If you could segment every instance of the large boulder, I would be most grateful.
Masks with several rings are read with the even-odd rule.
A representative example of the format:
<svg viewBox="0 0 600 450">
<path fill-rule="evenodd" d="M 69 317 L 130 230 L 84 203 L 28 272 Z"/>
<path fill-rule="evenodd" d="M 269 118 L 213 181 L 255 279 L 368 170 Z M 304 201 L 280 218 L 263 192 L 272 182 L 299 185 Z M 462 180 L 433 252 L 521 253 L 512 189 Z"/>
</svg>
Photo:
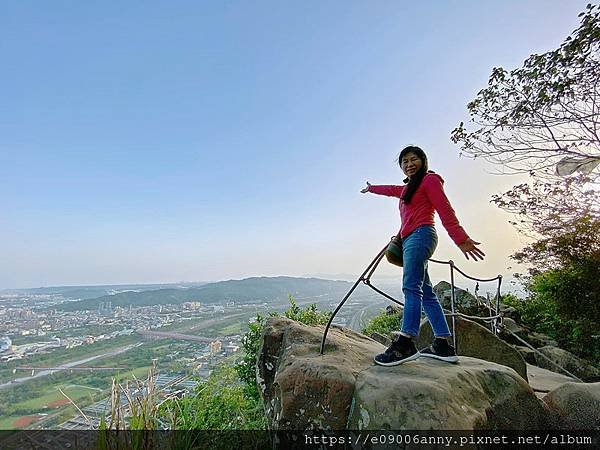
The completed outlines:
<svg viewBox="0 0 600 450">
<path fill-rule="evenodd" d="M 559 373 L 564 373 L 558 368 L 556 364 L 565 369 L 577 377 L 585 381 L 600 381 L 600 370 L 584 360 L 563 349 L 552 346 L 545 346 L 537 349 L 537 351 L 543 354 L 546 358 L 536 353 L 536 365 L 543 368 Z M 555 363 L 555 364 L 547 360 L 549 359 Z"/>
<path fill-rule="evenodd" d="M 391 344 L 391 340 L 389 337 L 382 334 L 378 332 L 374 332 L 369 335 L 370 338 L 383 345 L 387 347 Z"/>
<path fill-rule="evenodd" d="M 502 323 L 502 328 L 500 332 L 500 337 L 507 342 L 516 345 L 524 345 L 521 341 L 514 336 L 515 335 L 522 339 L 527 341 L 527 336 L 531 331 L 522 326 L 512 319 L 504 316 Z"/>
<path fill-rule="evenodd" d="M 546 395 L 543 400 L 555 414 L 555 422 L 552 424 L 554 428 L 565 430 L 600 430 L 600 383 L 590 383 L 588 384 L 568 382 L 561 385 L 557 388 Z"/>
<path fill-rule="evenodd" d="M 506 304 L 500 303 L 500 310 L 504 318 L 509 318 L 515 321 L 516 322 L 521 322 L 521 318 L 520 314 L 514 307 L 505 305 Z"/>
<path fill-rule="evenodd" d="M 514 345 L 513 348 L 514 348 L 520 353 L 523 358 L 528 364 L 535 365 L 536 363 L 535 350 L 529 347 L 524 346 Z"/>
<path fill-rule="evenodd" d="M 459 355 L 472 357 L 507 366 L 512 368 L 525 380 L 527 380 L 527 370 L 526 363 L 519 351 L 496 336 L 490 330 L 475 322 L 461 317 L 456 317 L 455 322 L 456 327 L 455 331 L 457 346 L 457 350 Z M 433 333 L 429 322 L 426 320 L 421 323 L 419 335 L 415 343 L 419 349 L 426 347 L 433 341 Z M 449 318 L 449 326 L 452 322 Z"/>
<path fill-rule="evenodd" d="M 527 364 L 529 383 L 540 399 L 542 398 L 547 394 L 562 385 L 569 382 L 578 382 L 578 381 L 570 377 L 541 368 L 531 364 Z"/>
<path fill-rule="evenodd" d="M 524 339 L 531 345 L 536 348 L 547 346 L 557 346 L 557 342 L 545 334 L 531 331 L 530 330 Z"/>
<path fill-rule="evenodd" d="M 355 387 L 356 378 L 359 372 L 372 365 L 373 355 L 382 351 L 382 345 L 349 329 L 334 326 L 330 329 L 323 357 L 319 353 L 319 345 L 325 327 L 308 327 L 291 320 L 282 318 L 270 318 L 265 325 L 258 361 L 257 381 L 261 392 L 270 429 L 290 429 L 294 430 L 317 429 L 344 429 L 347 423 Z"/>
<path fill-rule="evenodd" d="M 454 290 L 455 294 L 455 310 L 464 314 L 481 316 L 482 315 L 489 316 L 489 311 L 484 305 L 487 300 L 482 297 L 476 297 L 469 292 L 455 286 Z M 443 308 L 450 311 L 451 309 L 451 299 L 452 289 L 451 284 L 445 281 L 441 281 L 433 287 L 433 290 L 440 302 Z"/>
<path fill-rule="evenodd" d="M 558 344 L 553 339 L 546 335 L 541 333 L 535 332 L 508 317 L 504 317 L 502 323 L 502 328 L 500 333 L 500 337 L 507 342 L 516 345 L 523 345 L 523 340 L 532 346 L 536 348 L 548 345 L 556 346 Z"/>
<path fill-rule="evenodd" d="M 259 353 L 257 379 L 265 406 L 269 428 L 275 430 L 339 429 L 427 429 L 436 430 L 451 429 L 474 430 L 509 429 L 544 429 L 548 424 L 548 411 L 523 378 L 510 367 L 462 355 L 457 365 L 423 357 L 395 367 L 381 367 L 373 363 L 373 356 L 385 350 L 384 346 L 360 334 L 344 328 L 332 327 L 329 332 L 324 354 L 318 354 L 324 326 L 308 327 L 285 318 L 270 318 L 265 325 L 262 347 Z"/>
<path fill-rule="evenodd" d="M 414 362 L 393 368 L 376 366 L 361 372 L 357 378 L 353 407 L 348 422 L 348 429 L 387 429 L 464 430 L 518 429 L 534 429 L 547 427 L 547 413 L 527 383 L 510 368 L 474 358 L 461 357 L 458 366 L 427 358 L 423 357 Z"/>
</svg>

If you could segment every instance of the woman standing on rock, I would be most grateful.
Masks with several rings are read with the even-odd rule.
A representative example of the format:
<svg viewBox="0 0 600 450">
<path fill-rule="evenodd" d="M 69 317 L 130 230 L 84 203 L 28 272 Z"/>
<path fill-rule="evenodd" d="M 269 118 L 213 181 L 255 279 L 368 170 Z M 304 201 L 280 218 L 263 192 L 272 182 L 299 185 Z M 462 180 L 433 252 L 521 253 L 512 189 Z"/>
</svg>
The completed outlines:
<svg viewBox="0 0 600 450">
<path fill-rule="evenodd" d="M 429 171 L 427 158 L 423 150 L 416 146 L 408 146 L 402 150 L 398 159 L 399 164 L 406 177 L 404 186 L 390 185 L 372 185 L 368 182 L 362 193 L 370 192 L 375 194 L 400 198 L 399 206 L 401 219 L 400 236 L 402 240 L 403 254 L 403 279 L 404 309 L 402 327 L 400 333 L 385 352 L 375 356 L 375 362 L 380 365 L 389 366 L 397 365 L 417 358 L 422 355 L 450 362 L 458 361 L 454 348 L 449 343 L 447 339 L 451 334 L 439 301 L 433 290 L 427 268 L 428 259 L 432 256 L 437 245 L 437 235 L 434 226 L 434 211 L 438 212 L 443 225 L 452 239 L 468 259 L 483 260 L 484 253 L 476 247 L 479 243 L 472 240 L 461 226 L 444 192 L 442 178 L 433 171 Z M 432 345 L 418 352 L 412 339 L 418 335 L 422 308 L 424 309 L 435 337 Z"/>
</svg>

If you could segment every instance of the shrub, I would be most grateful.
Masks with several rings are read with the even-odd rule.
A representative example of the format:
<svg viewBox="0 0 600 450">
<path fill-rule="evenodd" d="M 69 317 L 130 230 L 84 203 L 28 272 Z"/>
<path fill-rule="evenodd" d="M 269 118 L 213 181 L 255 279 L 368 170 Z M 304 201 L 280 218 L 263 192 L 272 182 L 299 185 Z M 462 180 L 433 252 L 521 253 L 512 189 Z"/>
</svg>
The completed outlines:
<svg viewBox="0 0 600 450">
<path fill-rule="evenodd" d="M 501 302 L 506 305 L 513 307 L 517 310 L 521 318 L 522 323 L 533 330 L 537 332 L 546 334 L 554 339 L 556 338 L 556 330 L 560 321 L 556 313 L 556 304 L 553 299 L 542 296 L 531 296 L 525 299 L 519 298 L 511 294 L 506 294 L 501 297 Z"/>
<path fill-rule="evenodd" d="M 256 320 L 249 324 L 249 329 L 242 338 L 244 353 L 243 359 L 235 367 L 221 366 L 214 371 L 209 378 L 198 385 L 194 394 L 180 399 L 174 399 L 164 402 L 160 408 L 161 417 L 175 429 L 186 430 L 266 430 L 266 419 L 262 402 L 259 395 L 256 379 L 256 365 L 262 334 L 267 317 L 279 316 L 274 312 L 270 312 L 267 316 L 257 315 Z M 283 315 L 288 318 L 309 325 L 325 324 L 332 313 L 318 311 L 315 303 L 301 309 L 292 296 L 289 296 L 290 306 Z M 221 435 L 217 434 L 218 442 L 203 442 L 207 448 L 212 448 L 213 444 L 223 444 Z M 201 435 L 209 439 L 208 435 Z M 233 442 L 229 448 L 235 446 Z"/>
<path fill-rule="evenodd" d="M 262 334 L 266 320 L 265 316 L 258 314 L 254 322 L 249 323 L 249 331 L 242 337 L 242 344 L 245 353 L 242 361 L 237 364 L 235 368 L 239 377 L 246 385 L 246 393 L 254 398 L 259 399 L 258 387 L 256 381 L 256 366 L 258 354 L 260 347 Z M 288 318 L 307 325 L 325 325 L 331 316 L 331 312 L 326 312 L 318 311 L 316 304 L 311 304 L 304 308 L 299 307 L 291 294 L 289 297 L 290 307 L 283 313 L 284 317 Z M 280 315 L 275 312 L 270 312 L 268 317 L 276 317 Z"/>
<path fill-rule="evenodd" d="M 266 425 L 262 404 L 256 398 L 246 395 L 244 386 L 237 377 L 236 371 L 233 367 L 222 365 L 213 371 L 208 379 L 198 384 L 193 395 L 188 396 L 163 403 L 160 409 L 160 415 L 173 425 L 173 429 L 186 430 L 248 430 L 265 429 Z"/>
<path fill-rule="evenodd" d="M 256 380 L 256 362 L 261 343 L 261 338 L 266 318 L 257 313 L 255 321 L 249 323 L 249 329 L 243 336 L 241 341 L 244 351 L 244 355 L 241 361 L 235 365 L 235 369 L 240 380 L 244 382 L 247 395 L 255 399 L 259 398 L 258 388 Z M 270 316 L 275 315 L 271 312 Z"/>
<path fill-rule="evenodd" d="M 389 314 L 384 310 L 378 315 L 372 318 L 367 325 L 363 330 L 362 333 L 368 336 L 375 332 L 379 333 L 387 337 L 392 331 L 397 331 L 401 328 L 400 318 L 398 314 Z"/>
<path fill-rule="evenodd" d="M 532 275 L 527 284 L 529 295 L 526 299 L 519 299 L 513 296 L 503 296 L 502 302 L 517 309 L 521 316 L 523 324 L 535 331 L 546 334 L 556 340 L 559 346 L 583 358 L 589 359 L 596 364 L 600 364 L 600 321 L 598 300 L 600 296 L 599 288 L 596 281 L 598 271 L 590 264 L 585 265 L 571 265 L 561 268 L 549 270 Z"/>
<path fill-rule="evenodd" d="M 547 321 L 554 329 L 552 335 L 560 346 L 579 356 L 593 360 L 596 364 L 600 364 L 600 287 L 598 283 L 598 267 L 597 261 L 566 265 L 561 268 L 543 272 L 532 277 L 529 288 L 532 293 L 531 298 L 535 304 L 549 305 L 546 310 L 548 314 L 554 314 L 555 318 Z"/>
<path fill-rule="evenodd" d="M 291 306 L 284 313 L 285 317 L 307 325 L 325 325 L 331 316 L 332 312 L 321 312 L 317 310 L 316 304 L 310 304 L 304 309 L 300 308 L 296 303 L 293 297 L 290 294 L 289 301 Z"/>
</svg>

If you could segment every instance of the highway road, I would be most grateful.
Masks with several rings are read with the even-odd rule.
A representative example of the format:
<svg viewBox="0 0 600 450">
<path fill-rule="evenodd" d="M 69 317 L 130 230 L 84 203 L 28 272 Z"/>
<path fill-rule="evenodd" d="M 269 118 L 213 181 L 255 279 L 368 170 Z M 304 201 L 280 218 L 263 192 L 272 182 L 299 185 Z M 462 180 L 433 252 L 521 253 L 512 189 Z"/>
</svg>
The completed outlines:
<svg viewBox="0 0 600 450">
<path fill-rule="evenodd" d="M 61 364 L 55 368 L 47 370 L 42 370 L 36 373 L 32 376 L 18 378 L 9 382 L 0 385 L 0 390 L 37 378 L 44 377 L 56 372 L 64 370 L 84 364 L 94 360 L 110 356 L 114 356 L 125 352 L 142 345 L 142 341 L 128 346 L 115 349 L 109 352 L 66 363 Z"/>
<path fill-rule="evenodd" d="M 366 305 L 359 310 L 354 313 L 349 322 L 348 327 L 354 331 L 361 332 L 366 325 L 368 320 L 378 314 L 382 309 L 386 307 L 389 302 L 385 300 L 377 301 L 371 302 Z M 369 309 L 370 313 L 368 315 Z"/>
</svg>

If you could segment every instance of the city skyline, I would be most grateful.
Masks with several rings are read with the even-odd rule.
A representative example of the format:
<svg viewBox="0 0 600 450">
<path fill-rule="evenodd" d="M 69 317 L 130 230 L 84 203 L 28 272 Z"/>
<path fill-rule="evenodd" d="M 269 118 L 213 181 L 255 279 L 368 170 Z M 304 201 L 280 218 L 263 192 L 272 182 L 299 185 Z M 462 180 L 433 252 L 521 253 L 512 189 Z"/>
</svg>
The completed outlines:
<svg viewBox="0 0 600 450">
<path fill-rule="evenodd" d="M 467 262 L 439 223 L 436 259 L 450 259 L 475 276 L 511 275 L 509 256 L 527 242 L 508 222 L 511 217 L 489 203 L 491 196 L 504 191 L 525 178 L 493 175 L 494 166 L 460 157 L 449 136 L 453 128 L 468 118 L 466 106 L 486 84 L 493 67 L 518 68 L 529 55 L 554 49 L 575 29 L 586 2 L 550 1 L 434 4 L 338 2 L 314 5 L 262 1 L 250 3 L 172 3 L 32 4 L 7 4 L 2 18 L 3 105 L 0 109 L 0 233 L 5 257 L 0 261 L 0 290 L 45 286 L 175 283 L 181 281 L 212 281 L 260 276 L 327 274 L 359 274 L 400 225 L 396 200 L 359 194 L 367 180 L 374 184 L 400 184 L 403 177 L 394 160 L 404 145 L 419 144 L 428 154 L 431 168 L 444 177 L 446 192 L 468 234 L 481 243 L 486 261 Z M 444 278 L 447 268 L 431 267 L 432 279 Z M 384 264 L 380 274 L 389 277 L 398 273 Z"/>
</svg>

